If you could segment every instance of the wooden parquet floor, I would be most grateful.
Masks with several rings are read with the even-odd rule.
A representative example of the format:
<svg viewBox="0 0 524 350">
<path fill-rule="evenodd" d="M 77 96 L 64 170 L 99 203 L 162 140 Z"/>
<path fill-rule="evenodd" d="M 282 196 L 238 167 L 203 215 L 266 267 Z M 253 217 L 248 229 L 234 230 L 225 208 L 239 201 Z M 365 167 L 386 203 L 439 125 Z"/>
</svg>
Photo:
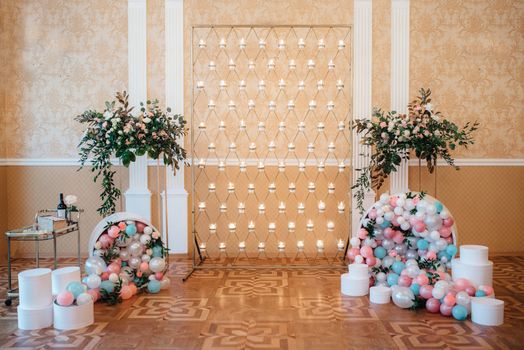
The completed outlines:
<svg viewBox="0 0 524 350">
<path fill-rule="evenodd" d="M 483 327 L 468 321 L 462 322 L 423 311 L 402 310 L 392 305 L 370 305 L 368 297 L 351 298 L 340 295 L 339 277 L 342 270 L 271 269 L 263 270 L 199 270 L 185 283 L 181 280 L 189 269 L 190 261 L 183 259 L 172 259 L 169 275 L 172 281 L 171 288 L 156 295 L 142 294 L 116 306 L 95 305 L 95 325 L 75 331 L 58 331 L 51 328 L 35 331 L 21 331 L 17 329 L 16 302 L 10 307 L 0 306 L 0 349 L 266 349 L 524 349 L 524 257 L 498 257 L 493 259 L 495 263 L 494 284 L 497 298 L 505 300 L 505 324 L 498 327 Z M 6 266 L 0 265 L 0 296 L 4 295 L 7 285 Z M 15 262 L 15 270 L 19 271 L 32 266 L 33 261 L 20 259 Z M 74 259 L 61 259 L 61 265 L 74 265 Z"/>
</svg>

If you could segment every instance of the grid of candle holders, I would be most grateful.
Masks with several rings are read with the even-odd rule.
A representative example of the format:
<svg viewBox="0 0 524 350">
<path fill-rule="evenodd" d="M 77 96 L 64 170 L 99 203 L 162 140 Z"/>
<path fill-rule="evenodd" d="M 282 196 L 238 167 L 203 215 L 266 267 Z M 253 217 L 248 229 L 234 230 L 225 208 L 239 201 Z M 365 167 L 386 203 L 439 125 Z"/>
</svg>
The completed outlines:
<svg viewBox="0 0 524 350">
<path fill-rule="evenodd" d="M 352 117 L 351 26 L 193 26 L 191 34 L 191 100 L 192 218 L 194 244 L 193 267 L 229 267 L 300 266 L 333 266 L 342 262 L 350 233 L 351 136 L 349 121 Z"/>
</svg>

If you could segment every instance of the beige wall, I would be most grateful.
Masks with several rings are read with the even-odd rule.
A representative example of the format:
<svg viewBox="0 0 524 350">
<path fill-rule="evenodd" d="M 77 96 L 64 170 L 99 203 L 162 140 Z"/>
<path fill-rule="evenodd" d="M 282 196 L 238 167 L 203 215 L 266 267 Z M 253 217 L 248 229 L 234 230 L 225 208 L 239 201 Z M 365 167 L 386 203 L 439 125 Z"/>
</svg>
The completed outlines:
<svg viewBox="0 0 524 350">
<path fill-rule="evenodd" d="M 81 129 L 71 118 L 87 108 L 101 108 L 103 102 L 127 85 L 127 1 L 0 0 L 1 56 L 0 158 L 33 158 L 74 157 Z M 478 119 L 482 124 L 477 144 L 466 152 L 460 151 L 456 156 L 475 158 L 524 158 L 524 99 L 523 82 L 524 48 L 522 22 L 524 7 L 519 0 L 437 1 L 416 0 L 411 2 L 410 92 L 412 97 L 420 87 L 432 87 L 437 108 L 455 122 Z M 458 172 L 443 167 L 438 170 L 438 195 L 457 218 L 461 242 L 489 244 L 492 251 L 524 251 L 514 243 L 519 232 L 519 215 L 524 209 L 519 199 L 523 194 L 523 167 L 464 167 Z M 85 250 L 88 234 L 99 219 L 95 212 L 98 202 L 99 186 L 92 184 L 90 171 L 76 172 L 73 167 L 0 167 L 0 230 L 26 224 L 38 207 L 55 206 L 57 192 L 76 193 L 80 198 L 80 205 L 86 209 L 82 246 Z M 190 75 L 188 34 L 193 24 L 351 24 L 353 15 L 352 0 L 327 1 L 298 0 L 286 1 L 266 1 L 186 0 L 185 4 L 186 56 L 185 82 L 188 88 Z M 390 92 L 390 0 L 373 0 L 373 104 L 388 109 Z M 148 97 L 164 100 L 164 1 L 148 0 Z M 156 200 L 156 171 L 153 166 L 150 170 L 150 187 Z M 417 190 L 418 174 L 411 167 L 410 185 Z M 185 114 L 189 116 L 190 90 L 185 88 Z M 431 190 L 433 177 L 424 176 L 424 183 Z M 64 247 L 70 253 L 75 241 L 67 241 Z M 190 189 L 190 172 L 186 169 L 186 188 Z M 157 216 L 157 205 L 153 202 L 153 221 Z M 490 224 L 497 220 L 503 221 L 503 226 Z M 123 182 L 127 182 L 127 172 L 123 172 Z M 482 201 L 488 201 L 491 205 L 481 206 Z M 0 244 L 0 254 L 6 250 Z"/>
</svg>

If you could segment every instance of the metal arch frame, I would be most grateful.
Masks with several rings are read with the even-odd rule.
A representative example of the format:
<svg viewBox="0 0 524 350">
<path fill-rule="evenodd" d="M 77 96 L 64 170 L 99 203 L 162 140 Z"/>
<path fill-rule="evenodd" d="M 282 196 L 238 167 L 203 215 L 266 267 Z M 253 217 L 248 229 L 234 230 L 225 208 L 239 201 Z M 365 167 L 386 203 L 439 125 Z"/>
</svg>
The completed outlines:
<svg viewBox="0 0 524 350">
<path fill-rule="evenodd" d="M 200 28 L 251 28 L 302 28 L 344 28 L 349 30 L 349 36 L 351 39 L 350 61 L 353 62 L 354 49 L 353 48 L 353 26 L 348 24 L 281 24 L 262 23 L 258 24 L 195 24 L 191 26 L 190 39 L 190 62 L 191 66 L 190 89 L 190 115 L 191 119 L 190 123 L 191 161 L 191 203 L 192 243 L 193 247 L 192 252 L 192 263 L 191 270 L 181 279 L 185 282 L 196 270 L 211 269 L 209 270 L 226 269 L 232 270 L 237 269 L 311 269 L 345 269 L 344 258 L 347 252 L 351 235 L 352 219 L 353 207 L 349 206 L 349 232 L 342 257 L 340 265 L 334 263 L 313 265 L 311 264 L 298 264 L 294 265 L 290 264 L 257 264 L 250 265 L 230 264 L 203 264 L 205 260 L 199 247 L 197 234 L 195 226 L 196 222 L 195 218 L 196 210 L 195 190 L 194 137 L 194 85 L 193 48 L 193 38 L 194 30 Z M 353 158 L 350 156 L 349 165 L 349 181 L 351 186 L 353 180 Z M 351 65 L 350 74 L 350 81 L 353 82 L 354 71 Z M 350 133 L 349 140 L 350 147 L 352 144 L 353 133 Z M 351 97 L 354 93 L 353 88 L 353 83 L 351 83 Z M 351 190 L 348 195 L 351 197 Z"/>
</svg>

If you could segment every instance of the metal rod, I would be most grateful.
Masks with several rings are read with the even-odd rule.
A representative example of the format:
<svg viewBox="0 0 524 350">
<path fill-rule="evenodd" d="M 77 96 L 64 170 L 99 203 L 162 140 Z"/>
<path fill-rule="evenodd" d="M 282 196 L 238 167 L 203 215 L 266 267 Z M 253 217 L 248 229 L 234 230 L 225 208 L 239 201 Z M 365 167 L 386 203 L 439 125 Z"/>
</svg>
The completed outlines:
<svg viewBox="0 0 524 350">
<path fill-rule="evenodd" d="M 8 268 L 8 292 L 11 291 L 12 287 L 12 283 L 11 278 L 12 278 L 11 267 L 11 241 L 10 237 L 7 237 L 7 250 Z"/>
<path fill-rule="evenodd" d="M 265 28 L 269 27 L 276 28 L 346 28 L 351 29 L 353 25 L 345 24 L 328 24 L 324 25 L 318 24 L 319 25 L 296 24 L 290 24 L 292 25 L 284 24 L 273 24 L 263 23 L 255 25 L 251 25 L 239 24 L 241 25 L 233 24 L 196 24 L 192 26 L 192 29 L 203 28 L 211 28 L 209 29 L 216 28 Z"/>
<path fill-rule="evenodd" d="M 57 269 L 57 248 L 56 237 L 56 233 L 53 233 L 53 241 L 54 259 L 54 269 Z"/>
</svg>

